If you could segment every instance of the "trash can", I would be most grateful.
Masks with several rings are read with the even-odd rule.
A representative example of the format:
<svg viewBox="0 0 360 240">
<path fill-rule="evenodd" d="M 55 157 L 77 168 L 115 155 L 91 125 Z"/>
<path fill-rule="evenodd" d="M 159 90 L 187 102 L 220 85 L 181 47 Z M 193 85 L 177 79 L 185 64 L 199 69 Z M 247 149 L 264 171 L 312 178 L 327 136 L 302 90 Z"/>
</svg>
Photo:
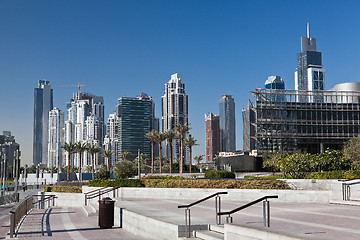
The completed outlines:
<svg viewBox="0 0 360 240">
<path fill-rule="evenodd" d="M 112 228 L 114 225 L 114 203 L 115 201 L 108 197 L 107 197 L 100 200 L 99 201 L 99 224 L 100 228 Z"/>
</svg>

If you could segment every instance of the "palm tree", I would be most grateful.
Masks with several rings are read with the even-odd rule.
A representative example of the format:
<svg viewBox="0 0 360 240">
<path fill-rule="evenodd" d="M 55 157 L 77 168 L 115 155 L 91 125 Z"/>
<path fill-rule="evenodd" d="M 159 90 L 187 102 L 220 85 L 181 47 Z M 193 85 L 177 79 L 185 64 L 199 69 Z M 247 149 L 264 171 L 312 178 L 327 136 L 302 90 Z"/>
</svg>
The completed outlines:
<svg viewBox="0 0 360 240">
<path fill-rule="evenodd" d="M 132 154 L 130 152 L 126 151 L 124 152 L 122 152 L 121 155 L 121 159 L 126 160 L 127 161 L 130 157 L 131 159 Z"/>
<path fill-rule="evenodd" d="M 107 159 L 106 166 L 107 164 L 107 171 L 110 171 L 110 160 L 111 156 L 115 153 L 109 149 L 110 150 L 106 150 L 103 152 L 103 156 Z"/>
<path fill-rule="evenodd" d="M 155 141 L 156 135 L 158 131 L 157 131 L 154 129 L 149 132 L 145 134 L 145 137 L 151 140 L 151 162 L 152 160 L 151 165 L 151 172 L 153 175 L 154 171 L 154 151 Z"/>
<path fill-rule="evenodd" d="M 160 173 L 162 173 L 162 144 L 161 144 L 166 138 L 165 134 L 161 132 L 159 132 L 156 134 L 155 141 L 158 142 L 159 148 L 159 152 L 160 168 Z"/>
<path fill-rule="evenodd" d="M 180 153 L 179 166 L 179 172 L 182 173 L 183 173 L 183 157 L 184 139 L 186 132 L 187 132 L 191 129 L 189 126 L 189 124 L 185 124 L 181 123 L 175 126 L 176 132 L 176 134 L 179 139 L 179 147 Z"/>
<path fill-rule="evenodd" d="M 83 153 L 87 150 L 87 146 L 86 143 L 85 143 L 78 142 L 74 144 L 75 146 L 75 150 L 79 155 L 79 171 L 78 169 L 79 175 L 79 180 L 82 181 L 81 166 L 82 168 L 82 159 Z"/>
<path fill-rule="evenodd" d="M 99 146 L 95 145 L 91 145 L 87 147 L 87 151 L 91 154 L 92 174 L 92 180 L 94 180 L 94 160 L 95 154 L 101 151 L 101 148 Z"/>
<path fill-rule="evenodd" d="M 198 155 L 200 156 L 196 156 L 193 158 L 197 161 L 197 165 L 200 170 L 200 163 L 203 159 L 203 155 Z"/>
<path fill-rule="evenodd" d="M 71 143 L 66 143 L 61 147 L 68 153 L 67 170 L 67 181 L 69 181 L 70 177 L 69 178 L 70 174 L 70 158 L 72 153 L 74 152 L 75 148 L 75 144 L 74 144 L 70 142 Z"/>
<path fill-rule="evenodd" d="M 166 140 L 168 141 L 169 159 L 170 169 L 170 173 L 172 173 L 172 162 L 173 158 L 172 153 L 172 145 L 173 139 L 174 139 L 176 135 L 174 131 L 170 130 L 168 130 L 164 132 L 165 136 L 166 136 Z"/>
<path fill-rule="evenodd" d="M 188 147 L 189 149 L 189 156 L 190 154 L 189 163 L 189 173 L 191 173 L 192 163 L 192 146 L 199 145 L 196 142 L 198 141 L 196 140 L 190 135 L 184 139 L 184 145 Z"/>
</svg>

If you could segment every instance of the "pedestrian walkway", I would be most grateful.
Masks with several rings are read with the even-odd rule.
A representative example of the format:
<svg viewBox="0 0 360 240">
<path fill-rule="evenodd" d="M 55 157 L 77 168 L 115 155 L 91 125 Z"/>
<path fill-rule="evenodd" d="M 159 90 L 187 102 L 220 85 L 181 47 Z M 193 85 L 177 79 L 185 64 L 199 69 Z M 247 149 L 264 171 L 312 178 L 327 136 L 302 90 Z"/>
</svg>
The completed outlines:
<svg viewBox="0 0 360 240">
<path fill-rule="evenodd" d="M 290 203 L 279 202 L 275 199 L 270 201 L 270 216 L 271 214 L 270 228 L 264 228 L 262 203 L 257 204 L 232 215 L 233 219 L 233 224 L 289 236 L 302 239 L 316 240 L 319 239 L 333 240 L 344 239 L 360 239 L 360 231 L 358 227 L 360 224 L 360 212 L 359 206 L 338 205 L 330 204 Z M 178 209 L 177 206 L 191 203 L 194 201 L 178 200 L 152 199 L 118 198 L 115 205 L 133 212 L 165 222 L 181 225 L 185 224 L 184 209 Z M 198 205 L 191 207 L 191 220 L 192 224 L 216 224 L 215 213 L 215 205 L 214 200 L 209 200 Z M 248 203 L 243 201 L 232 201 L 224 200 L 222 203 L 222 211 L 228 211 Z M 226 221 L 224 216 L 221 223 Z"/>
<path fill-rule="evenodd" d="M 93 240 L 109 239 L 132 240 L 145 240 L 145 239 L 130 233 L 123 229 L 119 228 L 100 229 L 98 225 L 98 216 L 88 217 L 82 208 L 75 207 L 63 208 L 54 207 L 56 208 L 44 209 L 34 209 L 31 213 L 27 215 L 23 223 L 20 227 L 17 236 L 18 239 L 60 239 Z"/>
</svg>

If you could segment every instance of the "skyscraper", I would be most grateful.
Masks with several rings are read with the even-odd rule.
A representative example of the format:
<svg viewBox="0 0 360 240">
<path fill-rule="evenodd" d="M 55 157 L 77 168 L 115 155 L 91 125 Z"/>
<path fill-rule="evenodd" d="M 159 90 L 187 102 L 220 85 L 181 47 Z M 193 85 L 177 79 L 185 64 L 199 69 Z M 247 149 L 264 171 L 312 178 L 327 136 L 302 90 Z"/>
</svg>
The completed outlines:
<svg viewBox="0 0 360 240">
<path fill-rule="evenodd" d="M 220 150 L 220 137 L 219 120 L 219 116 L 217 116 L 211 113 L 208 115 L 205 114 L 205 137 L 206 157 L 206 161 L 208 162 L 212 162 L 216 154 L 218 154 Z"/>
<path fill-rule="evenodd" d="M 221 99 L 220 100 L 219 108 L 220 112 L 219 116 L 220 128 L 220 151 L 223 152 L 234 152 L 236 151 L 236 147 L 235 124 L 235 105 L 234 100 L 231 95 L 223 95 Z"/>
<path fill-rule="evenodd" d="M 61 168 L 61 167 L 66 165 L 64 161 L 63 155 L 64 151 L 63 152 L 62 146 L 64 143 L 64 113 L 60 110 L 57 108 L 53 108 L 49 113 L 49 128 L 48 135 L 49 133 L 48 142 L 48 156 L 47 167 L 54 167 Z"/>
<path fill-rule="evenodd" d="M 244 152 L 249 152 L 253 150 L 255 150 L 256 146 L 255 147 L 256 141 L 255 142 L 256 133 L 255 124 L 256 114 L 254 110 L 254 106 L 253 104 L 249 99 L 247 107 L 242 109 L 243 125 L 243 148 Z"/>
<path fill-rule="evenodd" d="M 106 136 L 105 136 L 103 145 L 105 150 L 110 150 L 114 153 L 113 154 L 109 160 L 110 164 L 111 167 L 116 161 L 117 163 L 119 153 L 118 152 L 118 117 L 116 113 L 112 113 L 114 114 L 109 114 L 106 131 Z"/>
<path fill-rule="evenodd" d="M 322 67 L 322 59 L 321 52 L 316 51 L 316 38 L 310 38 L 310 33 L 309 24 L 308 22 L 307 29 L 307 37 L 301 37 L 301 52 L 297 54 L 297 70 L 295 73 L 295 90 L 302 90 L 317 91 L 325 89 L 325 71 Z M 318 97 L 316 98 L 305 98 L 300 96 L 298 101 L 305 102 L 312 101 L 316 101 L 322 99 Z"/>
<path fill-rule="evenodd" d="M 65 122 L 65 142 L 68 143 L 82 142 L 91 145 L 96 145 L 101 147 L 103 144 L 103 140 L 105 135 L 104 114 L 104 102 L 103 97 L 87 93 L 78 92 L 75 96 L 72 97 L 67 105 L 67 119 Z M 83 164 L 86 165 L 91 165 L 91 159 L 89 153 L 84 153 Z M 69 164 L 77 166 L 78 164 L 78 154 L 73 154 Z M 96 165 L 100 164 L 101 157 L 98 153 L 95 160 Z"/>
<path fill-rule="evenodd" d="M 280 76 L 269 76 L 265 83 L 265 89 L 285 89 L 285 84 L 283 80 L 282 80 Z"/>
<path fill-rule="evenodd" d="M 151 150 L 150 140 L 144 136 L 153 129 L 155 120 L 154 103 L 151 97 L 143 93 L 142 93 L 140 97 L 134 98 L 126 97 L 122 97 L 118 99 L 117 111 L 118 123 L 118 153 L 120 154 L 126 151 L 132 153 L 132 159 L 136 158 L 139 148 L 141 152 L 148 155 L 146 156 L 151 156 Z"/>
<path fill-rule="evenodd" d="M 171 75 L 171 79 L 165 84 L 165 91 L 162 97 L 162 130 L 163 132 L 167 130 L 173 130 L 178 123 L 188 124 L 188 96 L 185 92 L 185 84 L 181 80 L 181 78 L 179 78 L 177 73 Z M 173 158 L 179 158 L 178 146 L 178 142 L 175 138 L 172 145 L 173 147 Z M 167 147 L 163 148 L 165 152 L 167 157 L 169 157 L 167 144 L 166 142 L 166 146 Z M 188 154 L 184 154 L 184 156 L 188 156 Z"/>
<path fill-rule="evenodd" d="M 48 147 L 48 132 L 49 112 L 53 107 L 53 90 L 51 89 L 50 82 L 45 80 L 38 80 L 38 88 L 34 88 L 34 117 L 33 140 L 33 164 L 35 165 L 42 164 L 47 165 Z"/>
</svg>

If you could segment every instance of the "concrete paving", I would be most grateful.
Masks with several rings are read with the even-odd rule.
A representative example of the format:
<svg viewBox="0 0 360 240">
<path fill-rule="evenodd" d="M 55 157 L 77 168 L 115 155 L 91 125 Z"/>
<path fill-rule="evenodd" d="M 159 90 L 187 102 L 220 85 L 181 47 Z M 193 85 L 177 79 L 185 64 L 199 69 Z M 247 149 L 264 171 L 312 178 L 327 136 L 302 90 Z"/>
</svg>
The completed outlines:
<svg viewBox="0 0 360 240">
<path fill-rule="evenodd" d="M 271 224 L 270 228 L 264 228 L 263 219 L 262 203 L 250 207 L 232 215 L 234 224 L 255 229 L 264 230 L 297 238 L 304 239 L 337 239 L 360 239 L 360 229 L 358 229 L 360 222 L 360 215 L 359 206 L 324 204 L 314 204 L 308 203 L 304 204 L 298 203 L 289 203 L 277 202 L 276 199 L 270 201 Z M 190 203 L 193 201 L 165 200 L 152 199 L 118 198 L 116 205 L 141 214 L 160 220 L 167 222 L 184 225 L 184 209 L 178 209 L 177 206 Z M 193 224 L 215 224 L 215 201 L 212 199 L 191 208 L 191 220 Z M 241 201 L 222 201 L 222 211 L 228 211 L 234 209 L 246 203 Z M 223 217 L 223 223 L 226 217 Z"/>
<path fill-rule="evenodd" d="M 114 239 L 133 240 L 137 239 L 141 240 L 146 238 L 141 238 L 122 229 L 118 228 L 100 229 L 98 226 L 98 216 L 87 217 L 83 209 L 78 207 L 60 208 L 54 207 L 56 208 L 44 209 L 34 209 L 25 219 L 19 230 L 16 238 L 20 239 L 75 239 L 83 240 L 90 239 L 88 240 L 97 239 Z"/>
</svg>

